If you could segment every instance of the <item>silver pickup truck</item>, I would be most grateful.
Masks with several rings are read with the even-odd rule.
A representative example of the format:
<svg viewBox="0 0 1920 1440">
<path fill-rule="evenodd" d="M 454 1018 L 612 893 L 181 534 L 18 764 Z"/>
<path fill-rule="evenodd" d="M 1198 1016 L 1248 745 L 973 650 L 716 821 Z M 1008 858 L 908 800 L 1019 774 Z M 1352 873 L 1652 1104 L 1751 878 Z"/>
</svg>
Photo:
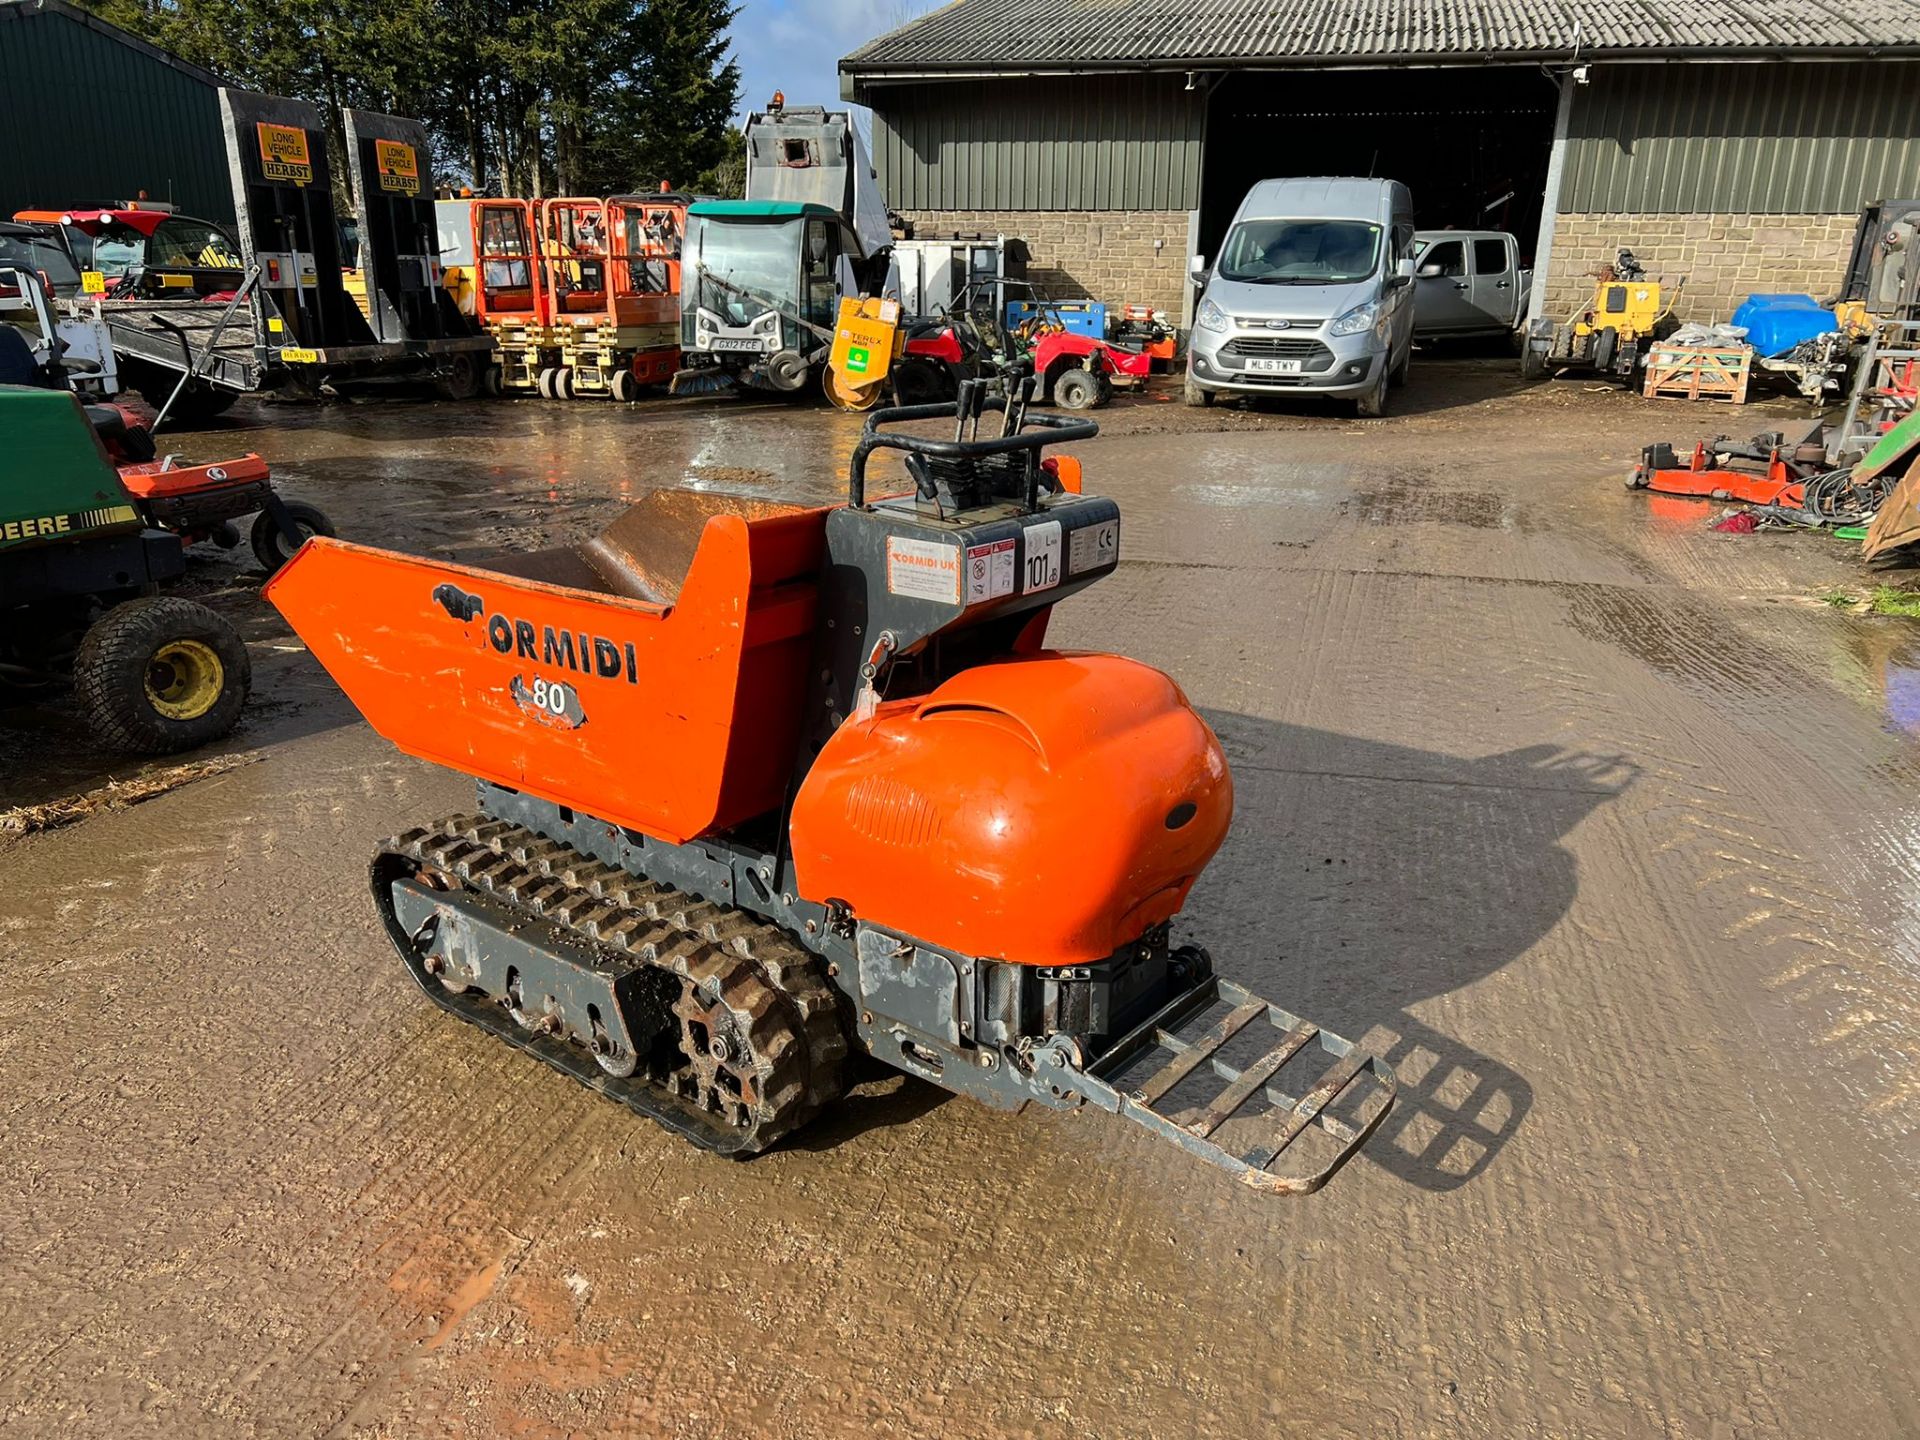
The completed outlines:
<svg viewBox="0 0 1920 1440">
<path fill-rule="evenodd" d="M 1523 328 L 1532 285 L 1532 270 L 1520 268 L 1516 237 L 1505 232 L 1438 230 L 1417 232 L 1414 243 L 1416 272 L 1414 333 L 1417 340 L 1518 334 Z"/>
</svg>

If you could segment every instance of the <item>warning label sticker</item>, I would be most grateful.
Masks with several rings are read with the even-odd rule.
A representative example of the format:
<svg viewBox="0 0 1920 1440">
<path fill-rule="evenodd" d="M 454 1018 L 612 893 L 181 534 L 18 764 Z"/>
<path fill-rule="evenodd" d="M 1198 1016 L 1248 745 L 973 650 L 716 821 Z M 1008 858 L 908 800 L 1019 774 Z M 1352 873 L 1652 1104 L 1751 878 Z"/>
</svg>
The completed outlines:
<svg viewBox="0 0 1920 1440">
<path fill-rule="evenodd" d="M 1112 520 L 1089 526 L 1085 526 L 1073 531 L 1069 542 L 1068 571 L 1070 575 L 1111 565 L 1117 560 L 1119 521 Z"/>
<path fill-rule="evenodd" d="M 1014 589 L 1016 558 L 1016 541 L 1010 538 L 968 548 L 966 555 L 966 598 L 969 605 L 1012 594 Z"/>
<path fill-rule="evenodd" d="M 1023 590 L 1028 593 L 1058 586 L 1061 580 L 1062 527 L 1060 521 L 1050 521 L 1031 526 L 1025 530 L 1026 558 Z"/>
<path fill-rule="evenodd" d="M 303 185 L 313 182 L 313 172 L 307 132 L 301 127 L 258 122 L 257 129 L 263 176 L 267 180 Z"/>
<path fill-rule="evenodd" d="M 908 537 L 890 536 L 887 540 L 887 572 L 889 593 L 957 605 L 961 598 L 961 558 L 958 546 Z"/>
<path fill-rule="evenodd" d="M 422 191 L 416 152 L 413 146 L 398 141 L 378 139 L 374 143 L 379 188 L 383 191 L 417 197 Z"/>
</svg>

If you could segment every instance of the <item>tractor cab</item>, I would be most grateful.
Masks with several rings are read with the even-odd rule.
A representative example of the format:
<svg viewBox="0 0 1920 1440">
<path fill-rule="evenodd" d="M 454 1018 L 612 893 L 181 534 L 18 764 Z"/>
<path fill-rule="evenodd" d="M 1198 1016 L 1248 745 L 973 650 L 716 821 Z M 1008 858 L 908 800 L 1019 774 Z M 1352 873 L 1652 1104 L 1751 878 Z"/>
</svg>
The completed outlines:
<svg viewBox="0 0 1920 1440">
<path fill-rule="evenodd" d="M 839 297 L 861 291 L 855 261 L 860 252 L 841 215 L 821 204 L 780 201 L 718 201 L 697 203 L 688 210 L 682 257 L 682 345 L 687 355 L 734 372 L 747 384 L 783 391 L 798 390 L 829 351 Z"/>
</svg>

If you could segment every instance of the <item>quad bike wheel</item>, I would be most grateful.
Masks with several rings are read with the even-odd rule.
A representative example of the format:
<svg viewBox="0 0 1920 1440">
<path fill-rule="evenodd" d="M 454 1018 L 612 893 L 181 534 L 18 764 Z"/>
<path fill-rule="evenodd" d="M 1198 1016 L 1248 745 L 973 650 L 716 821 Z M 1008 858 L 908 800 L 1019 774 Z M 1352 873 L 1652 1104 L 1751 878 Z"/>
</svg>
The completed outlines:
<svg viewBox="0 0 1920 1440">
<path fill-rule="evenodd" d="M 1184 383 L 1184 403 L 1189 407 L 1201 408 L 1212 407 L 1216 398 L 1215 393 L 1197 384 L 1189 374 Z"/>
<path fill-rule="evenodd" d="M 194 748 L 226 734 L 236 724 L 251 684 L 250 658 L 243 641 L 232 625 L 207 607 L 178 597 L 162 596 L 136 599 L 113 608 L 84 634 L 74 665 L 74 688 L 93 729 L 105 744 L 131 753 L 168 754 Z"/>
<path fill-rule="evenodd" d="M 1075 367 L 1061 372 L 1053 383 L 1052 391 L 1055 404 L 1069 410 L 1084 410 L 1098 407 L 1105 399 L 1101 378 L 1085 368 Z"/>
<path fill-rule="evenodd" d="M 271 575 L 292 558 L 295 547 L 289 545 L 269 511 L 262 511 L 256 518 L 251 531 L 250 542 L 256 557 Z M 283 501 L 297 529 L 301 532 L 302 540 L 314 535 L 331 537 L 336 533 L 328 517 L 316 507 L 301 501 Z"/>
<path fill-rule="evenodd" d="M 889 377 L 894 395 L 894 404 L 913 405 L 942 402 L 952 399 L 955 393 L 953 378 L 944 367 L 922 358 L 907 357 L 892 367 Z"/>
</svg>

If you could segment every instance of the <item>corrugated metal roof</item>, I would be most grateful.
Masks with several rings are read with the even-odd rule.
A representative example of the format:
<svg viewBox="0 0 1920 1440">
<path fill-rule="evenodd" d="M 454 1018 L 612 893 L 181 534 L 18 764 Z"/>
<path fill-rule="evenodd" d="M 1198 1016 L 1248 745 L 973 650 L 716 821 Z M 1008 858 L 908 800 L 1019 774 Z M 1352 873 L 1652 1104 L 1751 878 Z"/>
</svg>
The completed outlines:
<svg viewBox="0 0 1920 1440">
<path fill-rule="evenodd" d="M 878 76 L 890 71 L 1007 71 L 1032 66 L 1186 68 L 1190 66 L 1349 64 L 1391 59 L 1467 62 L 1488 59 L 1571 57 L 1642 57 L 1665 52 L 1704 53 L 1851 52 L 1920 49 L 1920 5 L 1913 0 L 1427 0 L 958 0 L 861 47 L 840 63 L 853 76 Z"/>
</svg>

